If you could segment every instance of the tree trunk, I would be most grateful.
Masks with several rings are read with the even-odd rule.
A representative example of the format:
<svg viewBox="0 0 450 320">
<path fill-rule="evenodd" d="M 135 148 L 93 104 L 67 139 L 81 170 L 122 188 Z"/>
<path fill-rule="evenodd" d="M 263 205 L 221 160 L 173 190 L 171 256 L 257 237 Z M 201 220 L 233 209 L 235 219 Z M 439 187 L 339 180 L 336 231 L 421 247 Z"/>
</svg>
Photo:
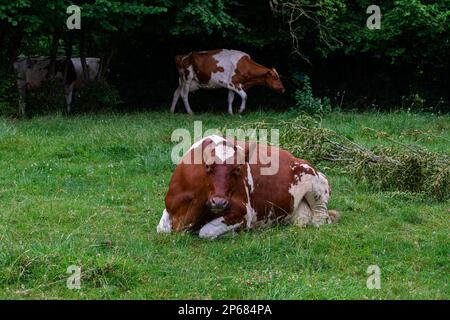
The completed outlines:
<svg viewBox="0 0 450 320">
<path fill-rule="evenodd" d="M 67 76 L 71 61 L 73 49 L 73 39 L 74 37 L 73 32 L 68 32 L 68 34 L 65 43 L 65 54 L 66 58 L 64 70 L 64 86 L 67 82 Z"/>
<path fill-rule="evenodd" d="M 56 65 L 57 53 L 59 45 L 59 35 L 55 32 L 52 37 L 52 40 L 50 48 L 50 59 L 49 74 L 52 79 L 56 74 Z"/>
<path fill-rule="evenodd" d="M 101 65 L 99 72 L 98 76 L 96 77 L 100 80 L 102 80 L 106 78 L 107 71 L 108 72 L 111 61 L 116 51 L 116 50 L 115 46 L 113 49 L 112 47 L 108 55 L 104 55 L 104 57 L 102 58 Z M 106 59 L 103 59 L 105 58 L 106 56 Z"/>
<path fill-rule="evenodd" d="M 85 40 L 85 36 L 84 32 L 81 32 L 80 37 L 80 59 L 82 67 L 84 81 L 89 81 L 89 72 L 88 67 L 86 61 L 86 55 Z"/>
</svg>

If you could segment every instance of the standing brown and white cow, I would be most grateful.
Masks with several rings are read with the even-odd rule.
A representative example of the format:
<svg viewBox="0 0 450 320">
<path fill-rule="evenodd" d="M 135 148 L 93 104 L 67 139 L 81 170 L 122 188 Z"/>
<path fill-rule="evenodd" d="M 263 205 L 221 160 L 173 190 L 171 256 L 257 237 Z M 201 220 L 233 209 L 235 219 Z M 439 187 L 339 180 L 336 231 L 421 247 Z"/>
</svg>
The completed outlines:
<svg viewBox="0 0 450 320">
<path fill-rule="evenodd" d="M 185 106 L 186 110 L 189 114 L 193 113 L 188 100 L 189 93 L 200 89 L 213 89 L 224 88 L 228 89 L 228 113 L 233 114 L 232 104 L 236 93 L 241 97 L 242 101 L 239 111 L 240 114 L 245 110 L 247 97 L 246 90 L 256 85 L 263 85 L 281 93 L 285 91 L 284 87 L 276 70 L 265 67 L 253 61 L 248 54 L 235 50 L 222 49 L 213 51 L 192 52 L 186 55 L 177 55 L 175 58 L 176 66 L 179 73 L 179 85 L 174 94 L 170 111 L 174 113 L 177 102 L 181 96 Z"/>
<path fill-rule="evenodd" d="M 53 77 L 50 73 L 50 67 L 51 61 L 49 57 L 34 57 L 20 58 L 15 61 L 13 65 L 17 79 L 17 85 L 19 92 L 19 114 L 23 116 L 26 114 L 26 94 L 28 89 L 39 87 L 43 81 L 48 80 Z M 84 85 L 83 72 L 80 58 L 72 58 L 67 65 L 67 74 L 64 84 L 65 96 L 67 107 L 67 113 L 71 112 L 74 88 L 79 88 Z M 100 58 L 88 57 L 86 61 L 90 81 L 96 79 L 100 66 Z M 66 67 L 66 57 L 57 57 L 55 63 L 55 71 L 54 78 L 63 82 L 64 75 L 64 71 Z"/>
<path fill-rule="evenodd" d="M 253 229 L 282 221 L 300 226 L 312 225 L 317 226 L 335 221 L 339 215 L 334 211 L 328 211 L 327 206 L 331 191 L 327 178 L 310 165 L 307 161 L 296 158 L 289 152 L 275 147 L 259 144 L 239 142 L 231 142 L 219 136 L 208 136 L 191 147 L 174 171 L 165 200 L 165 208 L 157 228 L 157 232 L 179 232 L 189 230 L 198 231 L 200 237 L 213 239 L 225 233 L 239 229 Z M 274 165 L 266 160 L 277 161 L 277 172 L 272 175 L 264 175 L 262 168 Z M 202 160 L 195 162 L 196 154 Z"/>
</svg>

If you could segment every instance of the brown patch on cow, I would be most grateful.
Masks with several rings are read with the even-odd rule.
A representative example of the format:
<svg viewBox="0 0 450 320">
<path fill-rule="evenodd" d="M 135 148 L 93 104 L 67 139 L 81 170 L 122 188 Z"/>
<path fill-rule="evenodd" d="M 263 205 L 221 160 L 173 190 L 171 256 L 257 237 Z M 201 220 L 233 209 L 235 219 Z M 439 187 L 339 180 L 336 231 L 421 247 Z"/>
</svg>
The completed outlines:
<svg viewBox="0 0 450 320">
<path fill-rule="evenodd" d="M 215 50 L 213 51 L 203 52 L 199 53 L 195 52 L 192 54 L 193 60 L 193 67 L 197 72 L 196 74 L 198 79 L 201 84 L 205 84 L 209 82 L 211 78 L 213 73 L 224 72 L 224 68 L 218 65 L 219 61 L 213 58 L 214 55 L 222 51 L 223 50 Z"/>
<path fill-rule="evenodd" d="M 311 175 L 316 176 L 318 175 L 317 170 L 313 167 L 306 161 L 303 161 L 299 162 L 295 162 L 292 164 L 291 165 L 292 170 L 293 170 L 295 175 L 307 174 Z"/>
<path fill-rule="evenodd" d="M 198 79 L 201 84 L 205 84 L 209 82 L 211 78 L 213 73 L 224 72 L 224 68 L 217 65 L 220 62 L 213 58 L 213 56 L 221 52 L 223 49 L 219 49 L 215 50 L 200 52 L 192 52 L 187 55 L 177 55 L 175 58 L 175 62 L 179 71 L 180 75 L 186 80 L 189 76 L 189 72 L 188 68 L 192 66 L 196 73 Z"/>
</svg>

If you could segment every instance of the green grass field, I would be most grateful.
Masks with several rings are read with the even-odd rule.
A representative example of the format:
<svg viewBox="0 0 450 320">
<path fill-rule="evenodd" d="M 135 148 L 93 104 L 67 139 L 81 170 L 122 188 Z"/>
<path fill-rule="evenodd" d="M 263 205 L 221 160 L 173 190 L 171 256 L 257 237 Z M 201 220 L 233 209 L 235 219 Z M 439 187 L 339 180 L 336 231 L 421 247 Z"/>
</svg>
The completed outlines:
<svg viewBox="0 0 450 320">
<path fill-rule="evenodd" d="M 123 115 L 93 115 L 66 117 L 56 115 L 23 121 L 0 119 L 0 298 L 88 299 L 167 299 L 182 298 L 219 299 L 223 298 L 250 299 L 450 299 L 449 280 L 449 223 L 450 205 L 420 195 L 398 192 L 375 192 L 329 164 L 318 164 L 319 168 L 329 176 L 333 189 L 330 208 L 339 210 L 344 217 L 336 224 L 325 226 L 319 229 L 284 226 L 226 236 L 214 241 L 203 240 L 189 234 L 157 235 L 156 227 L 164 207 L 164 198 L 174 165 L 170 161 L 172 131 L 179 127 L 193 130 L 193 120 L 202 120 L 204 128 L 238 127 L 241 123 L 270 117 L 285 118 L 288 114 L 253 112 L 242 117 L 213 114 L 201 114 L 191 117 L 181 114 L 173 115 L 163 112 Z M 391 113 L 337 113 L 324 117 L 322 125 L 370 147 L 380 142 L 364 131 L 364 126 L 391 133 L 403 141 L 412 142 L 418 137 L 410 134 L 415 129 L 429 131 L 433 138 L 419 139 L 418 143 L 434 151 L 450 152 L 450 117 L 425 114 Z M 82 266 L 81 290 L 70 290 L 66 287 L 67 269 L 71 265 Z M 368 265 L 378 265 L 381 269 L 381 290 L 369 290 L 366 286 Z"/>
</svg>

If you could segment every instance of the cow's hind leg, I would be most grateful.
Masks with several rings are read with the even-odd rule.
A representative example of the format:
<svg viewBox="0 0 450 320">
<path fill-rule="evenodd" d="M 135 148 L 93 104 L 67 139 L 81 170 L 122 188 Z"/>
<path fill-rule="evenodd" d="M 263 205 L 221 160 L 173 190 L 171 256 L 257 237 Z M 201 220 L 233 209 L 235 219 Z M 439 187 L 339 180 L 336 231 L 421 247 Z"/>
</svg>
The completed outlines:
<svg viewBox="0 0 450 320">
<path fill-rule="evenodd" d="M 65 94 L 67 109 L 67 114 L 71 114 L 72 110 L 73 95 L 74 85 L 73 83 L 70 85 L 65 86 Z"/>
<path fill-rule="evenodd" d="M 18 86 L 19 95 L 18 108 L 18 116 L 23 117 L 27 116 L 26 115 L 26 84 L 24 83 L 18 82 L 17 86 Z"/>
<path fill-rule="evenodd" d="M 310 207 L 308 203 L 304 200 L 301 200 L 297 208 L 295 208 L 292 217 L 290 218 L 290 222 L 295 225 L 301 227 L 305 227 L 311 223 L 312 216 L 312 212 Z"/>
<path fill-rule="evenodd" d="M 305 196 L 305 198 L 309 205 L 311 209 L 312 213 L 312 217 L 311 222 L 314 226 L 318 227 L 323 224 L 327 223 L 331 223 L 339 219 L 339 214 L 335 211 L 328 211 L 327 207 L 330 194 L 330 189 L 327 178 L 323 174 L 319 173 L 312 185 L 312 191 L 307 193 Z"/>
<path fill-rule="evenodd" d="M 170 110 L 171 113 L 174 113 L 175 111 L 176 105 L 180 97 L 181 92 L 182 88 L 181 83 L 177 88 L 174 93 L 172 102 Z"/>
<path fill-rule="evenodd" d="M 192 115 L 193 113 L 193 112 L 189 104 L 189 100 L 188 99 L 190 83 L 186 83 L 183 87 L 181 91 L 181 96 L 183 100 L 186 110 L 188 113 L 188 114 Z"/>
<path fill-rule="evenodd" d="M 247 95 L 245 91 L 241 89 L 237 90 L 236 89 L 236 93 L 238 93 L 242 100 L 241 105 L 239 109 L 239 113 L 242 113 L 245 109 L 246 107 Z"/>
<path fill-rule="evenodd" d="M 235 92 L 233 90 L 229 90 L 228 93 L 228 113 L 231 115 L 233 115 L 233 103 L 235 95 Z"/>
</svg>

